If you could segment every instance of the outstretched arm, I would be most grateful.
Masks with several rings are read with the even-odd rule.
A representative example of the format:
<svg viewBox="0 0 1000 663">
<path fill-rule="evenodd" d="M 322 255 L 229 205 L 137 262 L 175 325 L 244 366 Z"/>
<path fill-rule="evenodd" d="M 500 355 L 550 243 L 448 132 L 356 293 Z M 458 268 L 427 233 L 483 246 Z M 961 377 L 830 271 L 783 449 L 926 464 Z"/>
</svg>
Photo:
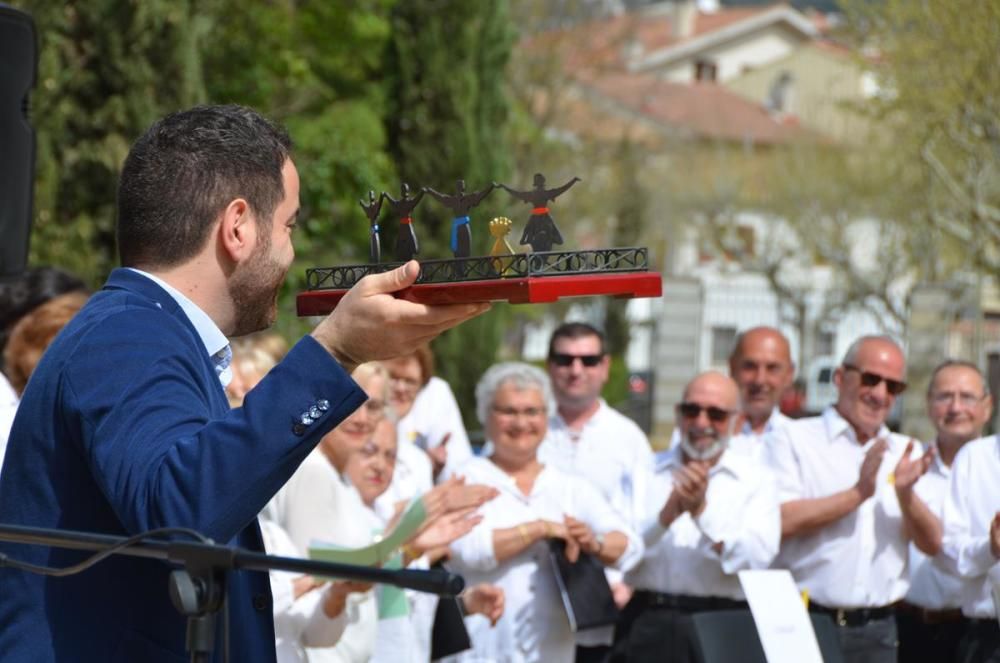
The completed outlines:
<svg viewBox="0 0 1000 663">
<path fill-rule="evenodd" d="M 492 192 L 496 185 L 492 183 L 490 185 L 472 196 L 473 200 L 470 206 L 475 206 L 479 204 Z"/>
<path fill-rule="evenodd" d="M 530 198 L 529 199 L 530 192 L 524 192 L 516 190 L 502 183 L 494 183 L 498 186 L 506 191 L 511 195 L 516 198 L 524 202 L 532 202 Z"/>
<path fill-rule="evenodd" d="M 390 204 L 395 205 L 401 201 L 394 199 L 391 195 L 386 192 L 382 192 L 380 199 L 384 199 L 389 200 Z"/>
<path fill-rule="evenodd" d="M 423 187 L 420 192 L 421 197 L 425 193 L 432 195 L 431 196 L 440 202 L 447 205 L 451 202 L 452 196 L 438 192 L 432 188 L 428 187 Z"/>
<path fill-rule="evenodd" d="M 579 177 L 574 177 L 566 183 L 560 187 L 553 189 L 548 190 L 547 192 L 549 195 L 550 199 L 554 199 L 566 191 L 573 186 L 577 182 L 581 181 Z"/>
</svg>

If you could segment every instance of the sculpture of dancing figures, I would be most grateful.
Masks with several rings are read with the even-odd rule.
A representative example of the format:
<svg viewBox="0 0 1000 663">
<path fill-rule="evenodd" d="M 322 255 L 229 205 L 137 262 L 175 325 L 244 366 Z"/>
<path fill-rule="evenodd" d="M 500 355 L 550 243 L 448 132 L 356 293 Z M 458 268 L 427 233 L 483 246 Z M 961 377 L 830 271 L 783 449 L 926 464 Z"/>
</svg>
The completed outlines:
<svg viewBox="0 0 1000 663">
<path fill-rule="evenodd" d="M 494 189 L 495 183 L 478 192 L 466 193 L 464 180 L 458 180 L 456 184 L 457 193 L 453 195 L 443 194 L 427 186 L 423 190 L 431 195 L 452 212 L 454 216 L 451 229 L 450 244 L 453 253 L 456 258 L 469 257 L 471 253 L 471 232 L 469 224 L 469 212 L 480 203 Z"/>
<path fill-rule="evenodd" d="M 384 193 L 376 200 L 374 190 L 370 190 L 367 204 L 363 199 L 359 200 L 361 206 L 370 222 L 370 262 L 377 265 L 381 260 L 381 251 L 378 220 L 385 195 Z"/>
<path fill-rule="evenodd" d="M 395 260 L 402 262 L 410 261 L 419 251 L 419 246 L 417 238 L 412 226 L 412 212 L 423 197 L 425 192 L 421 191 L 414 197 L 410 197 L 410 190 L 408 184 L 404 183 L 401 186 L 401 197 L 398 201 L 386 193 L 381 194 L 388 200 L 393 214 L 398 217 L 400 222 L 395 247 Z"/>
<path fill-rule="evenodd" d="M 576 176 L 560 187 L 545 190 L 545 177 L 540 173 L 535 173 L 534 178 L 534 189 L 526 191 L 517 191 L 503 184 L 497 184 L 517 199 L 534 205 L 531 215 L 526 225 L 519 243 L 523 245 L 530 244 L 534 252 L 544 252 L 551 251 L 553 244 L 563 244 L 563 239 L 550 214 L 547 203 L 554 200 L 581 179 Z"/>
</svg>

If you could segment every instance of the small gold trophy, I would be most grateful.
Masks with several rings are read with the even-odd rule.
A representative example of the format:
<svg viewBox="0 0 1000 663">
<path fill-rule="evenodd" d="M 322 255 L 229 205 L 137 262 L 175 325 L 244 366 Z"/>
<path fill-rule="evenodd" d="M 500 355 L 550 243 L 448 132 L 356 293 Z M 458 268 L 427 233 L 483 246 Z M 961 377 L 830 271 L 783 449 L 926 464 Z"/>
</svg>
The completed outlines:
<svg viewBox="0 0 1000 663">
<path fill-rule="evenodd" d="M 495 239 L 492 247 L 490 251 L 490 256 L 510 256 L 515 253 L 514 250 L 507 241 L 506 236 L 510 233 L 512 224 L 511 219 L 504 217 L 493 218 L 489 224 L 489 232 Z M 506 276 L 513 261 L 511 257 L 499 258 L 493 260 L 494 268 L 500 276 Z"/>
</svg>

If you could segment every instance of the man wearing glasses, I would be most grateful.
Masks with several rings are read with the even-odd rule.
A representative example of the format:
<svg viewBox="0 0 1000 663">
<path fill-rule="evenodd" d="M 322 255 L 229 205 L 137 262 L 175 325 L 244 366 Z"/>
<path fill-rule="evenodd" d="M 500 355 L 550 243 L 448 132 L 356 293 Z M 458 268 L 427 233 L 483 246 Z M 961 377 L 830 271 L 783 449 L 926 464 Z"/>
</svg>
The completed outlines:
<svg viewBox="0 0 1000 663">
<path fill-rule="evenodd" d="M 910 503 L 908 496 L 915 492 L 928 508 L 925 526 L 914 531 L 914 541 L 910 547 L 910 589 L 904 601 L 897 606 L 897 623 L 899 631 L 899 661 L 903 663 L 931 660 L 954 661 L 958 652 L 958 644 L 966 626 L 961 610 L 962 581 L 957 575 L 946 572 L 945 566 L 932 558 L 940 553 L 942 545 L 941 517 L 950 480 L 952 463 L 959 450 L 968 442 L 980 436 L 992 410 L 992 400 L 979 369 L 971 362 L 948 360 L 939 365 L 933 372 L 927 394 L 927 413 L 936 430 L 933 454 L 922 477 L 917 466 L 908 472 L 897 469 L 894 476 L 896 490 L 904 507 Z"/>
<path fill-rule="evenodd" d="M 864 336 L 853 343 L 833 378 L 838 390 L 838 401 L 817 417 L 796 420 L 775 432 L 766 452 L 777 479 L 781 501 L 782 548 L 775 566 L 790 569 L 800 587 L 809 592 L 810 610 L 831 615 L 838 628 L 838 635 L 847 663 L 896 662 L 897 634 L 893 607 L 908 591 L 908 534 L 921 525 L 916 516 L 928 512 L 920 497 L 903 485 L 925 471 L 932 457 L 914 458 L 914 441 L 889 432 L 885 423 L 897 396 L 905 390 L 905 358 L 899 345 L 887 336 Z"/>
<path fill-rule="evenodd" d="M 774 479 L 753 456 L 726 451 L 738 415 L 738 387 L 732 379 L 714 371 L 695 377 L 686 388 L 681 402 L 676 407 L 681 436 L 679 446 L 657 454 L 654 471 L 636 484 L 642 511 L 636 526 L 646 545 L 642 560 L 625 578 L 636 590 L 621 619 L 615 638 L 614 660 L 637 661 L 667 660 L 680 663 L 695 660 L 690 614 L 714 610 L 746 609 L 745 597 L 736 574 L 743 570 L 768 568 L 777 553 L 780 545 L 780 511 Z"/>
<path fill-rule="evenodd" d="M 582 476 L 596 486 L 603 496 L 630 523 L 635 522 L 633 476 L 640 471 L 646 471 L 652 466 L 652 452 L 645 434 L 634 422 L 607 405 L 599 395 L 608 378 L 610 363 L 603 333 L 587 323 L 565 323 L 555 330 L 550 340 L 547 367 L 557 405 L 557 413 L 550 419 L 547 437 L 538 451 L 539 459 L 564 471 Z M 613 633 L 610 628 L 588 630 L 578 634 L 577 663 L 605 660 Z M 621 582 L 621 574 L 612 569 L 608 574 L 616 602 L 621 608 L 628 600 L 631 590 Z"/>
</svg>

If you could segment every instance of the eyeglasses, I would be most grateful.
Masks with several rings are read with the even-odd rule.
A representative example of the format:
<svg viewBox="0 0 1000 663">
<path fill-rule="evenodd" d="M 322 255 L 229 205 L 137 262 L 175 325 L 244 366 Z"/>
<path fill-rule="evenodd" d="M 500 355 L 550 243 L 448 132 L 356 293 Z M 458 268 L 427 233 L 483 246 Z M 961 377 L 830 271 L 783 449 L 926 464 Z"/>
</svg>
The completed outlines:
<svg viewBox="0 0 1000 663">
<path fill-rule="evenodd" d="M 884 381 L 889 394 L 896 396 L 904 392 L 907 387 L 906 382 L 894 380 L 869 371 L 862 371 L 859 367 L 844 363 L 843 368 L 847 370 L 853 370 L 859 372 L 861 385 L 867 388 L 874 388 Z"/>
<path fill-rule="evenodd" d="M 682 402 L 677 405 L 677 408 L 682 417 L 689 419 L 696 419 L 704 410 L 710 422 L 719 423 L 726 422 L 733 412 L 714 406 L 703 406 L 697 403 L 689 402 Z"/>
<path fill-rule="evenodd" d="M 961 406 L 971 408 L 976 406 L 986 398 L 986 394 L 978 395 L 967 392 L 939 392 L 931 395 L 931 400 L 934 405 L 950 405 L 955 399 Z"/>
<path fill-rule="evenodd" d="M 534 418 L 546 414 L 546 410 L 542 408 L 531 407 L 520 409 L 509 407 L 494 406 L 492 409 L 497 416 L 509 418 L 513 418 L 519 415 L 530 418 Z"/>
<path fill-rule="evenodd" d="M 604 356 L 603 354 L 580 355 L 576 355 L 560 353 L 552 353 L 549 357 L 549 361 L 560 367 L 567 367 L 572 365 L 578 358 L 585 367 L 595 367 L 601 362 Z"/>
</svg>

